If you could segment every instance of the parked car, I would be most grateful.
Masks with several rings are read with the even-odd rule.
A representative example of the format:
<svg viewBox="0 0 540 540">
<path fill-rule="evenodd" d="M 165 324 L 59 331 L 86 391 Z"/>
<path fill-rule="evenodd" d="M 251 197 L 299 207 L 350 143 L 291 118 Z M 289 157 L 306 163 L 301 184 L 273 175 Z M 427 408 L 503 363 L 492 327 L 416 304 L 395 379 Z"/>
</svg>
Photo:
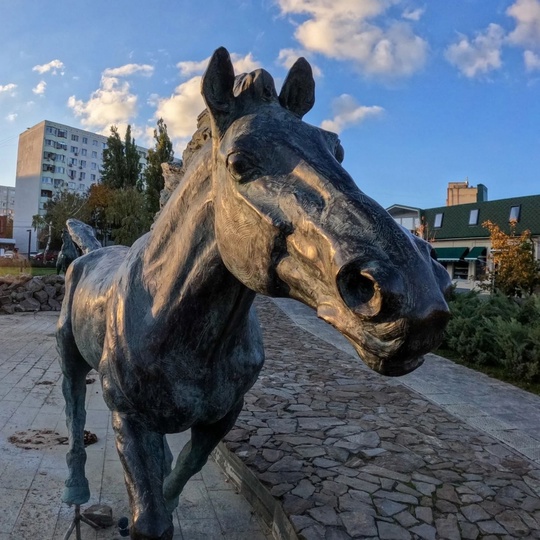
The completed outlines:
<svg viewBox="0 0 540 540">
<path fill-rule="evenodd" d="M 6 250 L 0 257 L 8 259 L 13 259 L 14 255 L 13 251 L 7 250 Z"/>
<path fill-rule="evenodd" d="M 57 259 L 58 255 L 58 251 L 48 251 L 46 257 L 45 262 L 48 263 L 55 263 Z M 34 261 L 42 263 L 44 262 L 44 252 L 38 252 L 37 254 L 33 255 L 31 255 L 31 259 Z"/>
</svg>

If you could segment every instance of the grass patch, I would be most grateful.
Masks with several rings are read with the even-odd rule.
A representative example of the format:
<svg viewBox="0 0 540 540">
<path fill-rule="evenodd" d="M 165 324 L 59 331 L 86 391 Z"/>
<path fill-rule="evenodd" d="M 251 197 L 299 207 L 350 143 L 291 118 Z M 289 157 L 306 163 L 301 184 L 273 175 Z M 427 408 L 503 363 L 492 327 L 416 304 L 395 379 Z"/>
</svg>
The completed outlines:
<svg viewBox="0 0 540 540">
<path fill-rule="evenodd" d="M 53 267 L 33 267 L 27 268 L 21 273 L 18 267 L 0 267 L 0 276 L 4 276 L 8 275 L 17 276 L 23 274 L 27 274 L 31 273 L 32 276 L 42 276 L 47 275 L 56 274 L 56 269 Z"/>
<path fill-rule="evenodd" d="M 471 369 L 485 374 L 493 378 L 513 385 L 536 395 L 540 395 L 540 383 L 535 383 L 527 382 L 520 378 L 516 377 L 509 373 L 507 369 L 501 366 L 480 365 L 467 362 L 461 358 L 453 350 L 442 348 L 438 348 L 434 353 L 447 359 Z"/>
</svg>

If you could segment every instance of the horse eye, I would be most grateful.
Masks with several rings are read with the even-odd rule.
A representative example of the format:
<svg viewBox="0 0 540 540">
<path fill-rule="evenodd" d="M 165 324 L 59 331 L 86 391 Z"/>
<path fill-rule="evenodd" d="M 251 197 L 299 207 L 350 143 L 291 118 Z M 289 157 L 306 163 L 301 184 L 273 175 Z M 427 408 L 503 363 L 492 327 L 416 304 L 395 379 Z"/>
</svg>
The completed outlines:
<svg viewBox="0 0 540 540">
<path fill-rule="evenodd" d="M 338 143 L 335 149 L 334 155 L 335 155 L 336 160 L 340 163 L 342 163 L 344 159 L 344 149 L 340 143 Z"/>
<path fill-rule="evenodd" d="M 249 158 L 248 158 L 242 153 L 237 152 L 229 155 L 227 159 L 227 166 L 230 172 L 235 179 L 239 181 L 246 181 L 248 176 L 255 170 L 255 167 Z"/>
</svg>

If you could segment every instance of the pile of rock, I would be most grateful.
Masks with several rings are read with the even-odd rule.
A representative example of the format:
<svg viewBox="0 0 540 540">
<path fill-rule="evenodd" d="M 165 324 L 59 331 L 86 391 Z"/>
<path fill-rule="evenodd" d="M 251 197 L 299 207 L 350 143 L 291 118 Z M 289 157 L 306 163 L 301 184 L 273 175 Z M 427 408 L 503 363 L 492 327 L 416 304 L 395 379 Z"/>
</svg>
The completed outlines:
<svg viewBox="0 0 540 540">
<path fill-rule="evenodd" d="M 39 277 L 33 277 L 29 275 L 22 275 L 20 276 L 8 276 L 0 277 L 0 314 L 12 314 L 16 312 L 59 311 L 64 295 L 64 276 L 51 275 Z"/>
</svg>

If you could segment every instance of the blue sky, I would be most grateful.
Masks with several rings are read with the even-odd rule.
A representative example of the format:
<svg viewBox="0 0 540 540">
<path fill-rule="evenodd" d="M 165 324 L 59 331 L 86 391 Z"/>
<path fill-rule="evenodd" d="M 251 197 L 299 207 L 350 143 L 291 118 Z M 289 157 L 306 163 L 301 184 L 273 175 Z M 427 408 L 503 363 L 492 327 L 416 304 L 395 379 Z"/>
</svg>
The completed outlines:
<svg viewBox="0 0 540 540">
<path fill-rule="evenodd" d="M 0 185 L 15 185 L 18 134 L 46 118 L 108 135 L 110 125 L 132 125 L 139 145 L 148 146 L 157 118 L 164 116 L 178 158 L 195 127 L 195 119 L 203 107 L 199 90 L 200 76 L 212 51 L 223 44 L 231 53 L 239 73 L 263 66 L 274 76 L 278 90 L 292 60 L 303 54 L 316 71 L 316 105 L 304 120 L 339 132 L 346 153 L 344 165 L 361 188 L 385 207 L 395 203 L 427 208 L 445 204 L 447 182 L 469 179 L 470 185 L 486 184 L 490 200 L 540 193 L 540 0 L 462 0 L 458 2 L 432 2 L 415 0 L 229 0 L 129 2 L 125 0 L 93 1 L 0 0 L 2 20 L 0 63 Z"/>
</svg>

